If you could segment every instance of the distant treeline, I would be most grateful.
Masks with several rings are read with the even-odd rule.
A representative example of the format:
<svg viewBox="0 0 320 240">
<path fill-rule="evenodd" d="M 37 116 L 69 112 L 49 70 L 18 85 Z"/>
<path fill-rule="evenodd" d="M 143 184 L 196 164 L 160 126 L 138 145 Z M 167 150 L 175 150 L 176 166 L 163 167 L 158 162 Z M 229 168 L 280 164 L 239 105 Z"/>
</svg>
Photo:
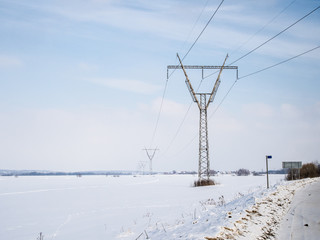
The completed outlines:
<svg viewBox="0 0 320 240">
<path fill-rule="evenodd" d="M 109 176 L 132 175 L 138 175 L 140 174 L 147 175 L 151 174 L 148 172 L 134 171 L 90 171 L 65 172 L 44 171 L 40 170 L 0 170 L 0 176 L 76 176 L 80 177 L 83 176 L 104 175 Z M 252 174 L 258 176 L 266 172 L 251 172 L 246 169 L 240 169 L 236 171 L 222 171 L 224 172 L 212 170 L 211 169 L 210 174 L 212 176 L 219 174 L 235 174 L 241 176 Z M 169 172 L 153 172 L 152 174 L 169 174 L 167 175 L 184 174 L 197 175 L 197 171 L 176 171 L 174 170 Z M 269 174 L 287 174 L 288 170 L 286 169 L 279 170 L 269 170 Z"/>
<path fill-rule="evenodd" d="M 21 170 L 23 171 L 9 170 L 0 170 L 0 175 L 3 176 L 78 176 L 78 177 L 90 175 L 131 175 L 135 174 L 134 172 L 116 171 L 94 171 L 74 172 L 60 172 L 40 171 L 29 171 Z"/>
</svg>

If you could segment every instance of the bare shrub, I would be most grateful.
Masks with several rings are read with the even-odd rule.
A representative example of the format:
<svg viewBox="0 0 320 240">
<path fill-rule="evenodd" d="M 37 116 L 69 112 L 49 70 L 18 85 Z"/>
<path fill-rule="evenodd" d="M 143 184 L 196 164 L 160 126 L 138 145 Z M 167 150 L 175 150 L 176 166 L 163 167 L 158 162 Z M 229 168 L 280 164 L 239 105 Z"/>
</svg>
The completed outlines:
<svg viewBox="0 0 320 240">
<path fill-rule="evenodd" d="M 194 187 L 205 186 L 216 185 L 215 181 L 210 179 L 206 180 L 198 180 L 194 182 Z"/>
<path fill-rule="evenodd" d="M 226 203 L 223 195 L 222 194 L 219 198 L 219 200 L 217 204 L 219 206 L 224 206 Z"/>
<path fill-rule="evenodd" d="M 39 234 L 39 238 L 38 236 L 37 240 L 43 240 L 44 238 L 44 236 L 41 231 Z"/>
<path fill-rule="evenodd" d="M 250 171 L 247 169 L 240 169 L 236 172 L 237 176 L 246 176 L 250 175 Z"/>
<path fill-rule="evenodd" d="M 285 178 L 287 181 L 299 179 L 299 170 L 297 169 L 289 169 L 288 173 Z"/>
<path fill-rule="evenodd" d="M 209 199 L 202 201 L 200 201 L 200 204 L 203 206 L 215 206 L 216 205 L 216 201 L 212 198 L 209 198 Z"/>
<path fill-rule="evenodd" d="M 310 178 L 319 177 L 318 168 L 314 163 L 306 163 L 308 164 L 303 164 L 301 169 L 300 172 L 300 178 Z"/>
</svg>

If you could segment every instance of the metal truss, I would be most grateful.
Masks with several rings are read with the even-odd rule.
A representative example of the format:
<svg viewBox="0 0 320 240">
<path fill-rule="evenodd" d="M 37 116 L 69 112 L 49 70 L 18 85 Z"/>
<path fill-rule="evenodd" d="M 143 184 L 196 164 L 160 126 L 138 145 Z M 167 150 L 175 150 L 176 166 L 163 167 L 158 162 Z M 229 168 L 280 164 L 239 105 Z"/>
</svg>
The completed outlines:
<svg viewBox="0 0 320 240">
<path fill-rule="evenodd" d="M 170 69 L 182 69 L 185 75 L 186 79 L 186 84 L 189 91 L 194 102 L 196 102 L 200 111 L 199 132 L 199 157 L 198 174 L 199 182 L 206 181 L 210 179 L 210 169 L 209 152 L 208 133 L 207 110 L 211 102 L 213 102 L 221 81 L 220 76 L 223 69 L 234 69 L 238 71 L 238 66 L 225 66 L 225 63 L 228 56 L 227 55 L 222 66 L 202 66 L 192 65 L 184 66 L 178 54 L 177 56 L 180 62 L 180 65 L 169 65 L 167 68 L 167 75 Z M 193 88 L 190 81 L 185 69 L 202 69 L 202 78 L 203 76 L 203 69 L 218 69 L 220 70 L 216 81 L 211 93 L 196 93 Z"/>
<path fill-rule="evenodd" d="M 209 180 L 210 176 L 210 170 L 209 151 L 208 134 L 207 113 L 207 102 L 206 98 L 207 94 L 199 94 L 200 96 L 200 111 L 199 132 L 199 160 L 198 173 L 198 177 L 199 181 L 208 180 Z"/>
</svg>

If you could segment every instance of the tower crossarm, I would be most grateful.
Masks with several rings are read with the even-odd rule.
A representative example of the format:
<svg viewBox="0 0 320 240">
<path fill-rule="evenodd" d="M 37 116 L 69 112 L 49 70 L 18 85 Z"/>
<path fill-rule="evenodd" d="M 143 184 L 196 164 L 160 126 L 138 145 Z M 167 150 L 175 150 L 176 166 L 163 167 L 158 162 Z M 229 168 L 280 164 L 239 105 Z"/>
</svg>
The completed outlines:
<svg viewBox="0 0 320 240">
<path fill-rule="evenodd" d="M 145 148 L 141 150 L 145 150 L 150 161 L 151 160 L 152 160 L 154 156 L 156 151 L 160 149 L 157 148 L 151 149 L 150 149 Z M 149 152 L 150 150 L 152 153 L 151 155 Z"/>
<path fill-rule="evenodd" d="M 181 65 L 181 67 L 183 70 L 184 74 L 186 78 L 186 82 L 185 80 L 188 89 L 194 102 L 196 102 L 200 110 L 201 107 L 199 102 L 196 96 L 196 94 L 192 86 L 185 69 L 180 58 L 178 54 L 177 55 L 177 56 Z"/>
<path fill-rule="evenodd" d="M 224 68 L 225 63 L 228 57 L 228 53 L 221 68 L 220 69 L 218 76 L 212 91 L 209 98 L 208 102 L 206 106 L 207 109 L 209 105 L 212 101 L 213 102 L 214 99 L 217 91 L 219 87 L 221 81 L 220 78 L 222 71 Z"/>
<path fill-rule="evenodd" d="M 215 66 L 199 65 L 183 65 L 184 69 L 221 69 L 222 66 Z M 168 64 L 167 69 L 182 69 L 181 65 L 169 65 Z M 238 68 L 238 66 L 225 66 L 222 68 L 227 69 L 233 69 L 237 70 Z"/>
</svg>

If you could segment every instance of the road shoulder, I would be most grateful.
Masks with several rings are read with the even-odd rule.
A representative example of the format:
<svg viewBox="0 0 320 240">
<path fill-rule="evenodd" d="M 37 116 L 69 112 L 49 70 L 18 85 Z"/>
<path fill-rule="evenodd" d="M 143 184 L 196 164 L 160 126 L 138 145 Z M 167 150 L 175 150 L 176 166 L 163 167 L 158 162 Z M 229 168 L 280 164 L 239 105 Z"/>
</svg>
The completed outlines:
<svg viewBox="0 0 320 240">
<path fill-rule="evenodd" d="M 280 224 L 280 228 L 277 235 L 277 239 L 281 239 L 302 240 L 304 239 L 309 240 L 318 240 L 320 235 L 320 206 L 319 202 L 320 198 L 320 177 L 317 180 L 310 184 L 306 185 L 300 189 L 296 191 L 291 203 L 289 209 L 287 213 L 284 217 Z"/>
</svg>

